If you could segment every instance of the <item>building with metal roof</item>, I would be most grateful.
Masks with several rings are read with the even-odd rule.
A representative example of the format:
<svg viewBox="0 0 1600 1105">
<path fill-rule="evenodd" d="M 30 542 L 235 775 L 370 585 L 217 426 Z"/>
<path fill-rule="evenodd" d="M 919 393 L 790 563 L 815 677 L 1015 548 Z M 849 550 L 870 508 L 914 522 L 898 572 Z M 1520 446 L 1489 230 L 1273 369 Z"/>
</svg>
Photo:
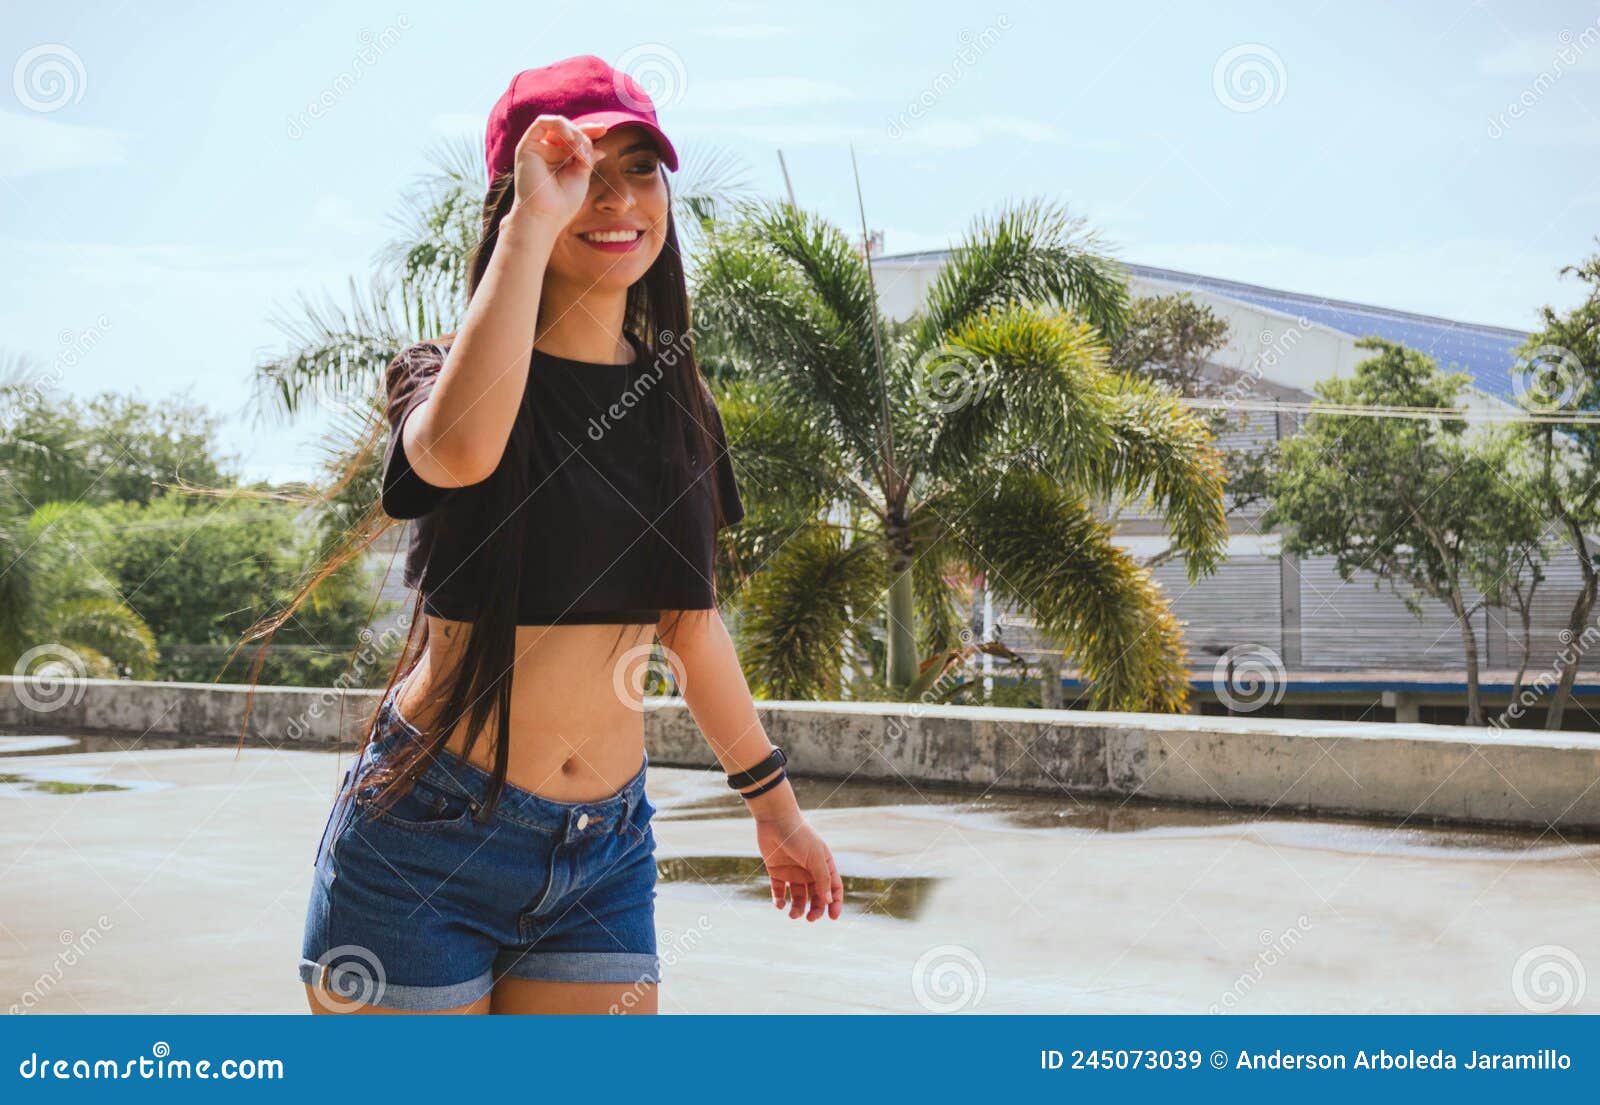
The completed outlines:
<svg viewBox="0 0 1600 1105">
<path fill-rule="evenodd" d="M 1263 504 L 1231 512 L 1228 557 L 1215 574 L 1191 585 L 1179 560 L 1164 562 L 1152 569 L 1185 625 L 1195 689 L 1212 702 L 1226 702 L 1229 684 L 1238 670 L 1267 671 L 1303 703 L 1323 703 L 1334 716 L 1386 717 L 1458 720 L 1465 689 L 1465 650 L 1457 621 L 1445 605 L 1424 597 L 1420 620 L 1371 573 L 1340 580 L 1331 557 L 1302 558 L 1282 553 L 1280 536 L 1261 527 Z M 1229 336 L 1210 364 L 1219 380 L 1247 378 L 1254 397 L 1301 403 L 1311 401 L 1318 381 L 1348 375 L 1370 354 L 1355 342 L 1374 334 L 1434 357 L 1442 369 L 1465 372 L 1473 382 L 1463 402 L 1475 409 L 1514 411 L 1518 376 L 1517 349 L 1529 336 L 1522 332 L 1142 265 L 1124 265 L 1134 296 L 1189 295 L 1227 321 Z M 1567 623 L 1582 573 L 1568 546 L 1558 545 L 1536 597 L 1528 679 L 1552 676 L 1558 651 L 1568 646 Z M 881 303 L 890 318 L 905 318 L 917 311 L 946 254 L 943 250 L 873 257 Z M 1511 675 L 1521 663 L 1522 627 L 1515 612 L 1483 608 L 1473 616 L 1484 682 L 1508 697 Z M 1253 410 L 1218 443 L 1227 448 L 1255 450 L 1297 431 L 1300 415 Z M 1164 526 L 1152 511 L 1121 511 L 1115 539 L 1141 558 L 1167 548 Z M 1015 612 L 999 611 L 1001 639 L 1018 651 L 1044 659 L 1052 648 Z M 1600 722 L 1578 699 L 1568 711 L 1571 726 L 1600 729 Z M 1067 657 L 1064 685 L 1069 693 L 1077 686 Z"/>
</svg>

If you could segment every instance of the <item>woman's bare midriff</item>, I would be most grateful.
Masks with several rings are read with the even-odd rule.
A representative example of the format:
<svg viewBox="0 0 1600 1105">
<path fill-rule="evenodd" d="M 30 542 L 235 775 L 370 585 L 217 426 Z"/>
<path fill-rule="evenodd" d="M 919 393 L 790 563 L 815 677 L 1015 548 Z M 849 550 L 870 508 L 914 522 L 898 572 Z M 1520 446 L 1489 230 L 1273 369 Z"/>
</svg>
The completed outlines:
<svg viewBox="0 0 1600 1105">
<path fill-rule="evenodd" d="M 512 681 L 507 783 L 560 802 L 597 801 L 616 793 L 638 772 L 644 757 L 643 720 L 639 673 L 656 628 L 652 625 L 591 624 L 517 627 L 516 658 Z M 429 648 L 396 699 L 400 714 L 418 727 L 431 723 L 448 693 L 451 660 L 465 642 L 468 624 L 429 617 Z M 463 754 L 467 731 L 465 717 L 453 730 L 446 747 L 493 774 L 490 744 L 495 717 L 490 713 L 491 731 L 480 735 L 469 754 Z"/>
</svg>

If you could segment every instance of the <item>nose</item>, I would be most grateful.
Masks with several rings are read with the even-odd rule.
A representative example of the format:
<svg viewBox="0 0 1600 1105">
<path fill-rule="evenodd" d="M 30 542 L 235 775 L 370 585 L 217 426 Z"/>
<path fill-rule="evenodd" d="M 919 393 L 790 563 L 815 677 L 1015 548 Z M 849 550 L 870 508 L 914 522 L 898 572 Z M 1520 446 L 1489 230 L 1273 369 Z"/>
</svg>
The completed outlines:
<svg viewBox="0 0 1600 1105">
<path fill-rule="evenodd" d="M 603 174 L 596 173 L 597 187 L 593 201 L 595 207 L 599 210 L 611 213 L 627 210 L 633 206 L 633 197 L 628 189 L 619 190 L 612 186 Z"/>
</svg>

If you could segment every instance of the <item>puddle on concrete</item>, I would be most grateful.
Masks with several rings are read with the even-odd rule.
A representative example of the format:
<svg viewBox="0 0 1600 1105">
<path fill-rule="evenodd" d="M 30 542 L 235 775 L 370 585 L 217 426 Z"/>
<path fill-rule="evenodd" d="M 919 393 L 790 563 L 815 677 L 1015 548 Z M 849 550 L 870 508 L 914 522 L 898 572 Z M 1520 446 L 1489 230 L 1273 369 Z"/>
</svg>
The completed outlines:
<svg viewBox="0 0 1600 1105">
<path fill-rule="evenodd" d="M 118 784 L 85 782 L 61 779 L 37 778 L 17 773 L 0 773 L 0 796 L 15 796 L 22 793 L 42 793 L 54 795 L 64 795 L 112 791 L 126 791 L 134 788 Z"/>
<path fill-rule="evenodd" d="M 681 882 L 734 887 L 741 896 L 771 902 L 770 880 L 759 857 L 717 855 L 669 857 L 657 859 L 658 874 L 662 882 Z M 846 902 L 853 910 L 905 920 L 915 920 L 923 910 L 938 879 L 924 876 L 907 876 L 893 879 L 843 874 L 842 878 Z"/>
<path fill-rule="evenodd" d="M 1219 809 L 1142 800 L 961 791 L 957 789 L 820 779 L 792 779 L 801 807 L 808 810 L 890 807 L 927 812 L 946 821 L 953 815 L 991 819 L 994 824 L 1029 830 L 1181 836 L 1190 835 L 1243 834 L 1284 846 L 1346 852 L 1470 858 L 1516 855 L 1531 859 L 1600 859 L 1600 834 L 1564 830 L 1560 835 L 1531 829 L 1396 823 L 1283 810 L 1269 812 Z M 701 820 L 747 816 L 741 798 L 725 789 L 665 805 L 656 816 L 663 820 Z"/>
<path fill-rule="evenodd" d="M 179 736 L 130 733 L 102 734 L 80 736 L 52 735 L 0 736 L 0 757 L 48 755 L 70 755 L 91 753 L 186 749 L 205 747 L 237 748 L 237 741 L 218 738 L 200 739 Z"/>
<path fill-rule="evenodd" d="M 1564 830 L 1559 834 L 1531 829 L 1395 823 L 1284 810 L 1229 810 L 1149 801 L 1039 794 L 1000 793 L 899 782 L 792 778 L 801 807 L 810 811 L 897 807 L 912 814 L 988 818 L 992 824 L 1024 830 L 1169 835 L 1242 834 L 1290 847 L 1346 852 L 1469 858 L 1511 855 L 1536 860 L 1579 859 L 1600 864 L 1600 833 Z M 34 756 L 210 747 L 236 749 L 237 740 L 128 733 L 81 735 L 0 735 L 0 757 L 12 758 L 14 768 Z M 708 775 L 704 790 L 660 807 L 661 820 L 703 820 L 747 817 L 742 798 L 719 784 L 721 775 Z M 0 781 L 0 796 L 154 788 L 141 781 L 97 784 L 83 773 L 52 769 L 20 784 Z"/>
</svg>

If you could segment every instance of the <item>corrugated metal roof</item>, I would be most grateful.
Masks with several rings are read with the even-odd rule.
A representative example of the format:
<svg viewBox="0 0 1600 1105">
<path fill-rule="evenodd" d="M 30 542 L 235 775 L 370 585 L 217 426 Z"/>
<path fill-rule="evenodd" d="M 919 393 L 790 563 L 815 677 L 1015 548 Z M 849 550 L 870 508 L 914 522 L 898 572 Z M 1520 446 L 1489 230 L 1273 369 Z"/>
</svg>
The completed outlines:
<svg viewBox="0 0 1600 1105">
<path fill-rule="evenodd" d="M 1507 403 L 1515 404 L 1513 371 L 1518 360 L 1513 351 L 1527 339 L 1527 332 L 1448 319 L 1271 288 L 1236 281 L 1150 266 L 1122 263 L 1129 272 L 1144 279 L 1207 292 L 1307 320 L 1354 337 L 1378 336 L 1404 345 L 1434 358 L 1442 369 L 1467 372 L 1478 388 Z M 941 262 L 949 251 L 933 250 L 877 257 L 874 262 Z"/>
</svg>

